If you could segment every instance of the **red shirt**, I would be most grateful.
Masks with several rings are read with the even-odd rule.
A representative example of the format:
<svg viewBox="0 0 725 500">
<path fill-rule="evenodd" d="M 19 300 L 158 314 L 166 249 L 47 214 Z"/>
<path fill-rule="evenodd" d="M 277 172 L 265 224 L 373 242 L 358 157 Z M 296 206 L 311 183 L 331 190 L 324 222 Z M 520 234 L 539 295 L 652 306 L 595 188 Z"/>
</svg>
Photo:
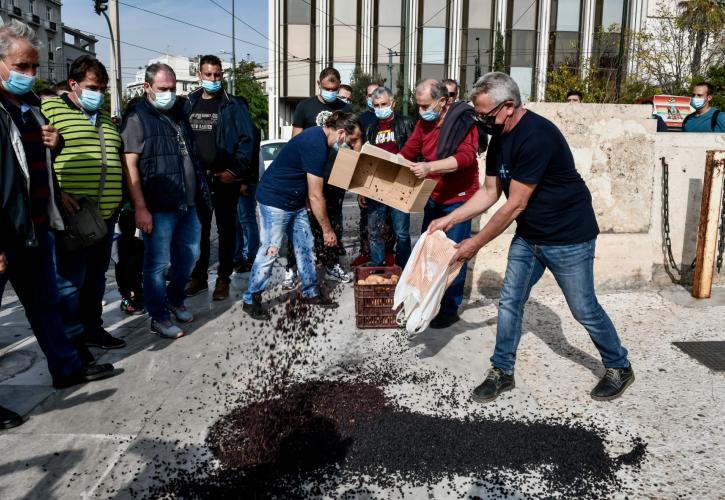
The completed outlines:
<svg viewBox="0 0 725 500">
<path fill-rule="evenodd" d="M 458 147 L 454 156 L 457 161 L 458 167 L 456 171 L 444 174 L 434 173 L 429 174 L 427 178 L 437 181 L 437 185 L 431 195 L 433 201 L 440 204 L 448 204 L 468 201 L 479 188 L 478 164 L 476 154 L 478 147 L 478 130 L 474 124 Z M 433 122 L 419 120 L 400 154 L 410 161 L 417 161 L 421 155 L 427 162 L 439 160 L 437 156 L 437 149 L 440 127 Z"/>
<path fill-rule="evenodd" d="M 378 121 L 378 132 L 374 140 L 374 145 L 394 154 L 398 154 L 399 149 L 395 135 L 394 128 L 394 116 L 392 116 L 388 119 Z"/>
</svg>

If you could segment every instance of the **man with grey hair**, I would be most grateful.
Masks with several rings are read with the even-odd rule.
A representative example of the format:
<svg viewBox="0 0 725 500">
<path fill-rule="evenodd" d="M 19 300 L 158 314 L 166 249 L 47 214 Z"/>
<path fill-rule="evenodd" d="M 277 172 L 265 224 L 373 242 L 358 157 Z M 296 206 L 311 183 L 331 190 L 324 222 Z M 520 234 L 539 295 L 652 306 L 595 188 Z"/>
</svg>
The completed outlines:
<svg viewBox="0 0 725 500">
<path fill-rule="evenodd" d="M 374 266 L 385 266 L 387 220 L 390 220 L 395 237 L 395 264 L 404 269 L 411 252 L 410 223 L 410 214 L 398 210 L 373 200 L 360 197 L 359 202 L 362 207 L 366 207 L 368 212 L 367 219 L 370 242 L 370 260 Z M 385 87 L 379 87 L 372 92 L 373 107 L 376 119 L 368 128 L 366 132 L 366 141 L 391 153 L 396 154 L 402 149 L 413 131 L 415 123 L 411 118 L 394 112 L 395 102 L 392 91 Z"/>
<path fill-rule="evenodd" d="M 181 323 L 190 323 L 195 317 L 184 305 L 185 287 L 200 253 L 201 224 L 197 212 L 197 205 L 202 203 L 204 209 L 211 210 L 211 195 L 197 154 L 192 131 L 182 102 L 176 98 L 176 77 L 172 68 L 165 64 L 155 63 L 146 68 L 144 88 L 145 96 L 128 111 L 122 129 L 127 185 L 135 211 L 136 226 L 143 232 L 144 244 L 143 287 L 145 306 L 152 320 L 151 331 L 166 338 L 177 339 L 184 335 L 184 331 L 171 321 L 171 314 Z M 169 262 L 171 267 L 168 287 L 165 276 Z"/>
<path fill-rule="evenodd" d="M 548 267 L 562 290 L 573 315 L 586 329 L 601 355 L 607 373 L 590 393 L 594 400 L 610 400 L 619 397 L 635 379 L 628 356 L 609 317 L 598 302 L 594 291 L 593 264 L 598 229 L 590 192 L 576 169 L 572 153 L 563 135 L 552 122 L 522 107 L 518 85 L 505 73 L 492 72 L 483 76 L 474 85 L 472 101 L 481 124 L 492 137 L 487 159 L 485 186 L 465 204 L 446 216 L 431 223 L 429 230 L 445 229 L 482 214 L 496 203 L 503 191 L 507 199 L 477 235 L 461 242 L 454 260 L 466 262 L 516 220 L 516 233 L 509 248 L 508 263 L 499 302 L 496 344 L 491 360 L 492 366 L 483 383 L 474 390 L 472 398 L 480 402 L 493 401 L 500 393 L 514 388 L 514 363 L 521 334 L 523 311 L 531 290 Z"/>
<path fill-rule="evenodd" d="M 51 163 L 51 151 L 56 152 L 62 148 L 61 139 L 57 131 L 46 123 L 39 110 L 40 101 L 32 90 L 36 78 L 39 44 L 35 34 L 26 24 L 14 20 L 0 28 L 0 300 L 7 281 L 12 284 L 40 347 L 46 356 L 54 386 L 60 388 L 111 376 L 115 374 L 112 364 L 84 365 L 77 350 L 65 335 L 55 270 L 52 229 L 60 230 L 64 228 L 56 197 L 58 190 Z M 21 424 L 23 420 L 15 413 L 0 407 L 0 429 L 7 429 Z"/>
<path fill-rule="evenodd" d="M 421 118 L 400 154 L 411 161 L 416 162 L 411 169 L 417 177 L 435 180 L 437 184 L 424 209 L 423 232 L 433 220 L 448 215 L 469 200 L 478 189 L 478 165 L 476 155 L 478 148 L 478 130 L 475 124 L 474 111 L 467 103 L 459 102 L 449 103 L 447 86 L 439 80 L 428 79 L 419 83 L 416 89 L 416 100 Z M 459 274 L 444 294 L 439 312 L 429 325 L 433 328 L 446 328 L 459 320 L 458 310 L 462 302 L 466 273 L 465 263 Z M 446 228 L 446 235 L 457 243 L 471 236 L 471 221 L 466 220 Z M 421 157 L 425 160 L 418 162 Z"/>
</svg>

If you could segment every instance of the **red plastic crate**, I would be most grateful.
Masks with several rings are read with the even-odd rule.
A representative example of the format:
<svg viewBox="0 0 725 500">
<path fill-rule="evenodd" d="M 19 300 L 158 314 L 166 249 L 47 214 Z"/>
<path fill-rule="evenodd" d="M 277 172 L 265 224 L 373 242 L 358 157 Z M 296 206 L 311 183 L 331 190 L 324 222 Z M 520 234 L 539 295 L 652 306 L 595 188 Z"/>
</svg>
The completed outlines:
<svg viewBox="0 0 725 500">
<path fill-rule="evenodd" d="M 355 267 L 354 275 L 355 279 L 354 292 L 355 296 L 356 328 L 394 328 L 398 326 L 396 322 L 397 312 L 393 310 L 395 284 L 384 285 L 380 284 L 366 285 L 359 285 L 357 281 L 364 280 L 371 274 L 377 274 L 385 278 L 389 278 L 393 275 L 401 276 L 402 272 L 401 268 L 396 266 L 388 267 Z"/>
</svg>

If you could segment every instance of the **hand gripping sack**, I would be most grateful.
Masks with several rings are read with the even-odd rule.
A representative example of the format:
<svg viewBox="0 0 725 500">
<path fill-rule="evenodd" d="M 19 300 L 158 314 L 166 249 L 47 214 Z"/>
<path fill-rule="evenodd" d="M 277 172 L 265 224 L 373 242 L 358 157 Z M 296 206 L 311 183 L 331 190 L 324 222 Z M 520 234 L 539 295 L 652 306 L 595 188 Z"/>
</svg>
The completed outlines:
<svg viewBox="0 0 725 500">
<path fill-rule="evenodd" d="M 405 326 L 408 333 L 418 333 L 425 330 L 440 308 L 440 303 L 445 291 L 457 276 L 462 266 L 461 262 L 450 263 L 456 252 L 455 242 L 448 238 L 443 231 L 439 230 L 431 234 L 423 233 L 416 244 L 405 268 L 402 273 L 394 294 L 394 310 L 403 305 L 398 315 L 398 323 Z"/>
</svg>

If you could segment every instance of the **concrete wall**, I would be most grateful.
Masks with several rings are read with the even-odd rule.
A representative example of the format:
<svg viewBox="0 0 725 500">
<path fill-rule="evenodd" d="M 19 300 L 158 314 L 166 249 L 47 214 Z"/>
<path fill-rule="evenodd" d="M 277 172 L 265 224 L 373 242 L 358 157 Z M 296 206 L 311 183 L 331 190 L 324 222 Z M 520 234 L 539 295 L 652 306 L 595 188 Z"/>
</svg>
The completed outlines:
<svg viewBox="0 0 725 500">
<path fill-rule="evenodd" d="M 725 150 L 725 134 L 656 133 L 655 121 L 649 118 L 651 109 L 643 105 L 618 105 L 531 103 L 526 107 L 548 118 L 561 129 L 572 149 L 578 169 L 592 193 L 594 207 L 602 234 L 598 237 L 595 264 L 595 277 L 598 288 L 627 288 L 672 282 L 664 267 L 665 257 L 662 246 L 662 156 L 669 165 L 670 224 L 673 254 L 678 266 L 685 262 L 688 269 L 694 257 L 706 150 Z M 469 279 L 472 297 L 478 296 L 500 284 L 505 270 L 508 246 L 515 229 L 515 224 L 500 237 L 479 252 Z M 556 285 L 548 271 L 542 280 L 542 286 Z M 483 227 L 497 206 L 481 217 L 477 225 Z M 715 283 L 725 283 L 725 269 L 722 275 L 715 274 Z"/>
</svg>

